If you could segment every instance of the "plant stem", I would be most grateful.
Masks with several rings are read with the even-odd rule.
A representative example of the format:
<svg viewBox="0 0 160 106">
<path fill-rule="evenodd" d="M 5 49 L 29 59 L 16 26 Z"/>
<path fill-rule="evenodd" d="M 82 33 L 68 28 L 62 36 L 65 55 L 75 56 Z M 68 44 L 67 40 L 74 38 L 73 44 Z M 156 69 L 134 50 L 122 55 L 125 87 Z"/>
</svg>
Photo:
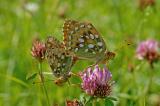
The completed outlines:
<svg viewBox="0 0 160 106">
<path fill-rule="evenodd" d="M 152 86 L 153 78 L 154 74 L 153 76 L 154 72 L 154 69 L 152 67 L 150 71 L 149 69 L 150 73 L 149 71 L 150 77 L 148 83 L 148 85 L 146 89 L 145 94 L 146 95 L 149 93 Z"/>
<path fill-rule="evenodd" d="M 121 34 L 125 33 L 124 32 L 124 27 L 122 22 L 122 18 L 120 9 L 117 2 L 118 2 L 120 1 L 112 0 L 115 10 L 117 13 L 118 20 L 120 28 Z"/>
<path fill-rule="evenodd" d="M 40 80 L 41 80 L 44 91 L 45 94 L 47 99 L 48 105 L 49 106 L 50 106 L 49 98 L 48 95 L 47 90 L 44 83 L 44 77 L 42 73 L 42 62 L 39 62 L 39 72 Z"/>
<path fill-rule="evenodd" d="M 96 106 L 97 99 L 94 98 L 92 101 L 92 106 Z"/>
<path fill-rule="evenodd" d="M 91 101 L 93 101 L 94 97 L 90 97 L 89 100 L 84 103 L 84 106 L 88 106 L 86 105 Z"/>
</svg>

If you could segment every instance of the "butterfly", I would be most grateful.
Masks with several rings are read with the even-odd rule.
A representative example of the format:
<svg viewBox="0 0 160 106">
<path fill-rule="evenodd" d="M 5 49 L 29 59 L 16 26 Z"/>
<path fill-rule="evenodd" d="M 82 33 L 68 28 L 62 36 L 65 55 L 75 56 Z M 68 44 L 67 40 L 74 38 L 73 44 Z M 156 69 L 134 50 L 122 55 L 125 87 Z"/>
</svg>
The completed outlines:
<svg viewBox="0 0 160 106">
<path fill-rule="evenodd" d="M 55 38 L 50 36 L 49 36 L 46 41 L 45 43 L 46 49 L 46 57 L 51 68 L 54 75 L 54 76 L 58 78 L 55 82 L 57 85 L 60 85 L 69 80 L 67 79 L 70 78 L 71 75 L 70 74 L 71 68 L 73 65 L 75 61 L 73 56 L 67 55 L 68 54 L 64 48 L 64 45 L 59 41 Z"/>
<path fill-rule="evenodd" d="M 63 39 L 66 50 L 71 52 L 69 53 L 72 55 L 74 55 L 81 59 L 86 59 L 90 60 L 95 61 L 95 64 L 100 63 L 105 63 L 110 59 L 112 59 L 115 55 L 116 54 L 107 50 L 106 45 L 104 40 L 97 30 L 96 29 L 91 23 L 87 22 L 80 22 L 73 20 L 65 20 L 63 27 Z"/>
</svg>

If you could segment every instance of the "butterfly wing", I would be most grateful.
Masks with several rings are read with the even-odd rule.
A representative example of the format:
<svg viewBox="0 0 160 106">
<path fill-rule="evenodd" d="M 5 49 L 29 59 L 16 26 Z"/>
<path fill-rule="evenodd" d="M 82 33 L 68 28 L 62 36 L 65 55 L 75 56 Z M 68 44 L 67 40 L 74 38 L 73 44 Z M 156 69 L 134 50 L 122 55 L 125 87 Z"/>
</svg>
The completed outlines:
<svg viewBox="0 0 160 106">
<path fill-rule="evenodd" d="M 62 78 L 66 79 L 64 78 L 68 76 L 70 71 L 71 71 L 71 68 L 73 64 L 73 59 L 70 55 L 69 57 L 66 52 L 62 43 L 61 43 L 56 39 L 52 37 L 48 37 L 48 38 L 45 44 L 46 46 L 46 56 L 49 64 L 51 68 L 54 75 L 59 78 L 60 77 L 64 77 Z"/>
<path fill-rule="evenodd" d="M 85 22 L 80 22 L 72 20 L 66 20 L 64 24 L 63 30 L 64 36 L 64 43 L 67 50 L 70 51 L 78 57 L 82 58 L 93 59 L 98 57 L 103 54 L 106 50 L 106 46 L 104 41 L 103 39 L 95 28 L 91 23 Z"/>
</svg>

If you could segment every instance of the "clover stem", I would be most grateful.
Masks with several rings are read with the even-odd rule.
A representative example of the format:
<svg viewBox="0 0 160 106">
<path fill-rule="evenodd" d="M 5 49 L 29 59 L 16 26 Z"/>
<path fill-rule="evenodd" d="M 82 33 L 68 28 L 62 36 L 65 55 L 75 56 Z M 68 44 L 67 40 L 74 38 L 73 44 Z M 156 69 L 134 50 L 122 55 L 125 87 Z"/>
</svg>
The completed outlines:
<svg viewBox="0 0 160 106">
<path fill-rule="evenodd" d="M 47 90 L 44 83 L 44 77 L 42 73 L 42 62 L 39 62 L 39 73 L 40 79 L 42 83 L 45 95 L 46 95 L 48 106 L 50 106 L 50 104 Z"/>
<path fill-rule="evenodd" d="M 93 99 L 92 102 L 92 106 L 96 106 L 97 99 Z"/>
<path fill-rule="evenodd" d="M 154 75 L 154 68 L 152 66 L 150 71 L 149 69 L 150 72 L 149 73 L 150 77 L 148 83 L 148 85 L 146 89 L 145 94 L 146 95 L 149 93 L 152 86 L 153 79 Z"/>
</svg>

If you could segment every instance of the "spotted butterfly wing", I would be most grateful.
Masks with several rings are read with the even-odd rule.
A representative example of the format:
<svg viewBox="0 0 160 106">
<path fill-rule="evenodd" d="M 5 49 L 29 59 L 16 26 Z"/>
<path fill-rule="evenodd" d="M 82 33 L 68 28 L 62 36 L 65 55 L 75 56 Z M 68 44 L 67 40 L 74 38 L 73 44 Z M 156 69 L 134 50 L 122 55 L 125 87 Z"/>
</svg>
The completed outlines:
<svg viewBox="0 0 160 106">
<path fill-rule="evenodd" d="M 67 50 L 72 52 L 73 55 L 74 53 L 77 57 L 82 58 L 93 60 L 96 60 L 97 62 L 102 60 L 106 55 L 105 53 L 107 52 L 105 43 L 103 39 L 95 28 L 91 23 L 85 22 L 80 22 L 72 20 L 66 20 L 64 23 L 63 31 L 64 35 L 64 43 Z"/>
<path fill-rule="evenodd" d="M 62 43 L 61 43 L 56 39 L 53 37 L 49 36 L 45 44 L 46 46 L 46 56 L 49 64 L 55 77 L 60 78 L 56 81 L 57 85 L 58 83 L 60 84 L 67 81 L 70 75 L 69 73 L 71 70 L 71 68 L 73 64 L 73 57 L 67 55 L 67 54 Z"/>
</svg>

